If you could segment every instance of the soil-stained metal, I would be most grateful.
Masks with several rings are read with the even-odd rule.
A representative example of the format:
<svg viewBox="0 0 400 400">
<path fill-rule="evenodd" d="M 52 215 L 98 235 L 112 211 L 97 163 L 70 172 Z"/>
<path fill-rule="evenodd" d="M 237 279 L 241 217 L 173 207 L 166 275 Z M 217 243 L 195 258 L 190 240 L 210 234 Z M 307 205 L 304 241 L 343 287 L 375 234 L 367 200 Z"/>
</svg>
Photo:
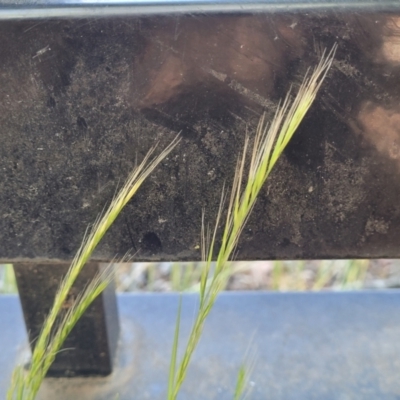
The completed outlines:
<svg viewBox="0 0 400 400">
<path fill-rule="evenodd" d="M 198 259 L 202 207 L 211 225 L 215 218 L 223 183 L 230 185 L 246 131 L 252 136 L 258 120 L 263 111 L 270 117 L 291 86 L 296 90 L 306 70 L 316 64 L 323 50 L 339 43 L 336 59 L 315 103 L 274 170 L 241 237 L 237 253 L 238 259 L 305 258 L 395 257 L 400 256 L 400 44 L 400 14 L 310 12 L 246 15 L 181 15 L 74 20 L 2 21 L 0 30 L 0 261 L 72 259 L 87 227 L 110 201 L 116 190 L 151 146 L 158 142 L 160 150 L 180 132 L 182 140 L 178 148 L 158 167 L 120 216 L 95 253 L 96 258 L 106 260 L 130 250 L 137 259 Z"/>
</svg>

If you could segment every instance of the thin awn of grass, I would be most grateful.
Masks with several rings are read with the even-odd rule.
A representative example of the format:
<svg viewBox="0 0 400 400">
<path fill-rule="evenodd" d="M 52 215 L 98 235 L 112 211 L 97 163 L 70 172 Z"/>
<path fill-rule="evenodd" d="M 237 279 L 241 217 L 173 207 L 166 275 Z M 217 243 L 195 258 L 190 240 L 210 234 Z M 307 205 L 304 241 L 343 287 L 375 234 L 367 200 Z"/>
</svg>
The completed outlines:
<svg viewBox="0 0 400 400">
<path fill-rule="evenodd" d="M 205 224 L 203 211 L 202 224 L 202 257 L 205 262 L 200 281 L 199 306 L 183 355 L 178 365 L 176 364 L 177 356 L 179 328 L 179 318 L 177 323 L 169 373 L 168 400 L 175 400 L 184 381 L 191 358 L 201 336 L 205 321 L 215 302 L 218 295 L 226 285 L 227 279 L 226 268 L 228 261 L 233 255 L 241 233 L 250 214 L 261 189 L 280 156 L 287 145 L 312 104 L 332 63 L 337 48 L 336 44 L 327 55 L 323 54 L 319 63 L 312 73 L 307 72 L 296 96 L 292 100 L 289 92 L 282 104 L 278 107 L 272 122 L 268 125 L 265 120 L 265 115 L 262 116 L 258 125 L 252 151 L 246 183 L 243 184 L 246 166 L 246 155 L 249 144 L 249 138 L 246 134 L 242 155 L 238 159 L 231 192 L 221 244 L 213 270 L 213 274 L 210 280 L 210 273 L 218 227 L 221 220 L 226 197 L 223 187 L 218 214 L 212 236 Z M 238 380 L 243 381 L 241 374 Z"/>
<path fill-rule="evenodd" d="M 159 155 L 152 158 L 157 146 L 153 146 L 144 158 L 140 165 L 136 167 L 120 190 L 115 196 L 107 210 L 97 218 L 89 234 L 85 234 L 82 243 L 75 256 L 67 273 L 61 283 L 50 311 L 45 321 L 33 352 L 29 371 L 25 375 L 22 367 L 17 367 L 14 373 L 11 385 L 7 395 L 7 400 L 33 400 L 36 396 L 42 382 L 56 355 L 60 350 L 65 339 L 81 316 L 98 295 L 106 288 L 111 278 L 111 268 L 107 269 L 97 276 L 78 297 L 74 304 L 66 314 L 59 325 L 55 326 L 67 296 L 76 279 L 98 244 L 124 207 L 136 192 L 144 181 L 156 167 L 174 148 L 181 141 L 177 136 Z"/>
</svg>

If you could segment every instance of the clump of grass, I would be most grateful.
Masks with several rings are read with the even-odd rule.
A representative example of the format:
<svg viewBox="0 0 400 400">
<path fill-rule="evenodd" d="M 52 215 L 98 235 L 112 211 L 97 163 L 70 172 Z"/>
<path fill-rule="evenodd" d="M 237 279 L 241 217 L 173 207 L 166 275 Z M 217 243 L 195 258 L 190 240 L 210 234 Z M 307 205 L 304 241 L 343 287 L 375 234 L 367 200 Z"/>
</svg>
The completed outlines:
<svg viewBox="0 0 400 400">
<path fill-rule="evenodd" d="M 368 267 L 368 260 L 347 260 L 345 270 L 343 274 L 342 281 L 339 289 L 350 289 L 359 288 L 362 284 L 365 279 L 366 272 Z"/>
<path fill-rule="evenodd" d="M 235 173 L 220 247 L 216 257 L 216 261 L 210 278 L 211 268 L 218 229 L 220 225 L 225 201 L 225 189 L 222 193 L 219 210 L 216 220 L 215 227 L 212 233 L 205 227 L 203 211 L 202 228 L 202 257 L 205 262 L 200 281 L 199 304 L 196 317 L 180 362 L 177 362 L 180 311 L 178 317 L 173 345 L 169 375 L 168 400 L 175 400 L 184 381 L 192 355 L 200 339 L 206 319 L 214 305 L 218 294 L 222 291 L 226 284 L 228 276 L 225 272 L 229 260 L 234 254 L 241 233 L 248 219 L 261 189 L 276 163 L 312 104 L 323 81 L 332 63 L 336 48 L 336 44 L 327 56 L 323 55 L 318 65 L 311 74 L 307 73 L 300 87 L 296 96 L 292 99 L 289 92 L 282 104 L 278 107 L 271 123 L 267 125 L 265 114 L 261 118 L 256 132 L 245 184 L 246 157 L 250 138 L 246 136 L 242 154 L 238 159 Z M 238 375 L 239 390 L 241 394 L 242 376 Z"/>
<path fill-rule="evenodd" d="M 321 260 L 317 261 L 311 261 L 310 269 L 305 269 L 305 261 L 273 261 L 271 289 L 281 291 L 301 291 L 308 290 L 317 291 L 322 290 L 328 287 L 335 290 L 341 290 L 358 289 L 362 287 L 365 281 L 369 264 L 369 260 Z"/>
<path fill-rule="evenodd" d="M 196 282 L 198 281 L 201 271 L 201 266 L 193 262 L 189 262 L 187 263 L 174 263 L 171 268 L 171 287 L 172 291 L 176 291 L 180 292 L 185 291 L 193 291 L 196 287 Z"/>
<path fill-rule="evenodd" d="M 76 254 L 66 275 L 60 284 L 51 309 L 46 319 L 33 351 L 30 369 L 25 373 L 22 367 L 17 367 L 14 372 L 12 382 L 7 395 L 7 400 L 33 400 L 36 396 L 43 380 L 56 355 L 60 350 L 66 338 L 85 311 L 99 294 L 106 288 L 112 276 L 111 269 L 107 268 L 94 279 L 75 301 L 73 305 L 61 319 L 60 325 L 56 326 L 56 321 L 62 314 L 62 308 L 70 290 L 82 269 L 90 258 L 94 250 L 122 210 L 150 174 L 156 167 L 173 149 L 180 142 L 177 136 L 159 155 L 152 158 L 157 146 L 152 147 L 139 166 L 136 167 L 104 213 L 97 218 L 89 234 L 84 236 L 82 243 Z"/>
</svg>

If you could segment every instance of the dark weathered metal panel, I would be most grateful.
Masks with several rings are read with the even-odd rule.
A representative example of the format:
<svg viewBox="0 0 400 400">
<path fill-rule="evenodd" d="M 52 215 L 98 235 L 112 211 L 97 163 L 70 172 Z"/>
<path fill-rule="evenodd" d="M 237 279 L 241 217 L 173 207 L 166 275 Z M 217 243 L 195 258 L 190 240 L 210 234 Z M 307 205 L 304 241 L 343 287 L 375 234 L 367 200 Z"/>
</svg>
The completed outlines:
<svg viewBox="0 0 400 400">
<path fill-rule="evenodd" d="M 47 376 L 78 376 L 107 375 L 111 373 L 119 336 L 119 323 L 114 287 L 112 283 L 93 303 L 78 322 L 65 342 L 62 350 L 57 356 Z M 64 264 L 53 265 L 49 264 L 16 264 L 14 268 L 27 330 L 30 343 L 34 347 L 44 321 L 50 310 L 57 289 L 62 278 L 67 271 L 68 265 Z M 95 263 L 89 263 L 82 271 L 70 292 L 64 306 L 65 313 L 71 306 L 75 298 L 83 291 L 99 271 L 99 266 Z"/>
<path fill-rule="evenodd" d="M 276 400 L 344 399 L 361 400 L 396 400 L 400 394 L 400 340 L 400 295 L 396 292 L 363 292 L 358 293 L 300 293 L 296 294 L 234 293 L 220 296 L 206 324 L 203 337 L 196 352 L 181 394 L 181 399 L 206 400 L 219 400 L 232 399 L 237 372 L 243 363 L 252 366 L 250 378 L 252 391 L 249 399 L 258 400 L 269 398 Z M 121 319 L 121 340 L 116 370 L 107 378 L 88 378 L 50 379 L 45 382 L 40 400 L 56 399 L 63 400 L 79 399 L 92 400 L 114 399 L 118 393 L 120 400 L 165 399 L 169 360 L 179 299 L 179 294 L 164 295 L 118 295 L 118 302 Z M 19 314 L 17 297 L 0 297 L 0 341 L 2 350 L 0 354 L 0 395 L 3 399 L 15 358 L 27 344 L 21 337 L 24 332 L 23 320 L 14 318 Z M 197 295 L 184 295 L 182 314 L 182 344 L 192 322 L 197 302 Z"/>
<path fill-rule="evenodd" d="M 293 83 L 296 88 L 307 68 L 315 64 L 322 49 L 338 42 L 339 48 L 334 65 L 315 104 L 283 156 L 261 195 L 242 237 L 238 250 L 238 259 L 277 258 L 399 257 L 400 221 L 400 146 L 400 86 L 399 13 L 322 12 L 230 15 L 161 16 L 74 20 L 4 21 L 0 24 L 0 259 L 70 259 L 77 249 L 84 232 L 132 169 L 137 155 L 139 160 L 158 139 L 162 148 L 180 131 L 183 139 L 179 147 L 155 172 L 122 214 L 96 253 L 97 259 L 108 259 L 132 249 L 140 259 L 193 259 L 199 257 L 201 208 L 205 207 L 211 222 L 215 216 L 223 181 L 231 182 L 236 158 L 241 148 L 247 125 L 251 133 L 264 109 L 270 118 L 277 104 Z"/>
</svg>

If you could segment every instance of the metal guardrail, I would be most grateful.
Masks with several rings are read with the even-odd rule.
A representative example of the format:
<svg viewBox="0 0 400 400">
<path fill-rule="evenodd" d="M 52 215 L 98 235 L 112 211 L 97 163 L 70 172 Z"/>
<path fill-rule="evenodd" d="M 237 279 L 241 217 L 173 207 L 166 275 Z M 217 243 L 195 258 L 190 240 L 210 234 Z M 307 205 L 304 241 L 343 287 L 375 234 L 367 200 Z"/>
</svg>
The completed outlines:
<svg viewBox="0 0 400 400">
<path fill-rule="evenodd" d="M 183 138 L 180 152 L 155 174 L 152 189 L 144 188 L 136 200 L 147 207 L 141 211 L 130 204 L 95 254 L 96 260 L 108 260 L 133 248 L 143 260 L 197 259 L 202 205 L 217 205 L 223 183 L 231 176 L 231 165 L 248 123 L 254 125 L 263 111 L 273 112 L 278 100 L 307 68 L 315 64 L 317 52 L 338 42 L 339 48 L 332 71 L 315 105 L 274 173 L 272 190 L 265 190 L 244 233 L 237 256 L 241 259 L 399 257 L 399 146 L 381 140 L 388 131 L 397 139 L 399 63 L 397 15 L 388 12 L 400 9 L 397 1 L 242 2 L 0 2 L 0 48 L 2 73 L 0 77 L 2 127 L 0 153 L 0 261 L 13 263 L 20 269 L 19 284 L 30 281 L 31 269 L 22 265 L 42 261 L 54 267 L 72 257 L 88 225 L 111 198 L 117 182 L 131 170 L 135 152 L 142 154 L 158 139 L 168 142 L 180 131 Z M 351 399 L 393 399 L 400 391 L 399 371 L 400 296 L 396 293 L 280 295 L 223 295 L 211 317 L 188 387 L 199 387 L 199 398 L 227 398 L 240 363 L 253 342 L 260 361 L 254 373 L 254 398 L 290 399 L 337 398 L 337 393 Z M 120 391 L 121 399 L 162 397 L 178 297 L 166 296 L 119 296 L 122 336 L 116 369 L 110 377 L 76 381 L 80 384 L 64 385 L 62 381 L 46 381 L 48 398 L 55 398 L 54 391 L 71 400 L 79 389 L 93 398 Z M 28 349 L 17 297 L 0 297 L 0 387 L 3 394 L 19 349 Z M 183 318 L 186 331 L 192 319 L 195 297 L 188 296 Z M 29 308 L 37 295 L 34 286 L 23 302 L 30 322 Z M 110 316 L 104 304 L 97 316 L 100 322 Z M 38 313 L 49 305 L 38 304 Z M 43 292 L 51 286 L 44 280 Z M 370 123 L 378 116 L 379 126 Z M 188 388 L 185 397 L 194 398 Z"/>
<path fill-rule="evenodd" d="M 360 10 L 364 12 L 389 11 L 400 10 L 400 3 L 396 0 L 307 0 L 268 0 L 250 1 L 220 0 L 216 1 L 208 0 L 138 0 L 117 1 L 107 0 L 103 1 L 87 0 L 72 0 L 48 1 L 44 0 L 34 1 L 13 1 L 1 0 L 0 5 L 0 20 L 17 19 L 79 18 L 92 18 L 137 15 L 154 15 L 219 13 L 246 13 L 269 12 L 288 12 L 313 10 L 318 11 L 333 10 L 337 11 Z"/>
</svg>

